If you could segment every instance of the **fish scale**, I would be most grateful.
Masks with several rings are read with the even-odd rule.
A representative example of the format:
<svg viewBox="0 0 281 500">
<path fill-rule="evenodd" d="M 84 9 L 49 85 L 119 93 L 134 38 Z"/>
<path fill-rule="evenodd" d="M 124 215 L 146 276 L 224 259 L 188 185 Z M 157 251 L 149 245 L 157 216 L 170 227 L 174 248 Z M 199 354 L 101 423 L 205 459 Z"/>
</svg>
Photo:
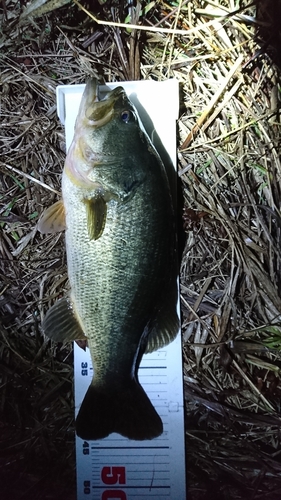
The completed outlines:
<svg viewBox="0 0 281 500">
<path fill-rule="evenodd" d="M 77 312 L 83 324 L 84 333 L 89 339 L 89 346 L 98 353 L 97 359 L 94 363 L 97 374 L 98 362 L 105 357 L 112 368 L 116 364 L 123 364 L 122 349 L 117 360 L 110 358 L 109 351 L 115 353 L 117 341 L 124 343 L 126 333 L 132 343 L 132 334 L 138 322 L 141 332 L 136 331 L 137 343 L 144 327 L 145 318 L 152 299 L 153 295 L 160 292 L 159 276 L 155 277 L 156 272 L 151 272 L 151 259 L 156 257 L 160 268 L 161 260 L 161 253 L 167 262 L 166 251 L 160 251 L 169 245 L 171 228 L 164 225 L 164 231 L 166 240 L 151 238 L 151 233 L 156 229 L 147 224 L 142 208 L 142 198 L 139 194 L 130 202 L 133 206 L 122 212 L 118 213 L 118 204 L 115 200 L 109 204 L 107 217 L 108 223 L 102 237 L 96 241 L 90 241 L 87 234 L 86 211 L 81 202 L 83 194 L 79 188 L 75 188 L 65 175 L 63 181 L 63 192 L 67 202 L 65 202 L 67 231 L 66 240 L 68 272 L 72 293 L 76 298 L 75 303 Z M 139 294 L 136 306 L 131 321 L 128 322 L 128 309 L 132 303 L 132 297 L 145 277 L 149 280 L 150 290 Z M 118 337 L 114 339 L 114 330 L 118 332 L 122 328 L 122 338 Z M 132 210 L 133 214 L 128 225 L 127 218 L 127 212 Z M 81 207 L 78 218 L 76 212 L 77 202 Z M 137 347 L 133 345 L 132 349 L 134 358 Z M 80 237 L 78 242 L 75 237 L 79 230 Z M 159 215 L 164 210 L 159 207 Z M 121 300 L 116 301 L 116 293 Z M 124 354 L 128 359 L 128 349 Z M 157 227 L 157 218 L 153 226 Z M 99 305 L 96 309 L 97 300 Z M 146 210 L 150 207 L 144 206 Z M 95 327 L 93 332 L 93 323 Z"/>
</svg>

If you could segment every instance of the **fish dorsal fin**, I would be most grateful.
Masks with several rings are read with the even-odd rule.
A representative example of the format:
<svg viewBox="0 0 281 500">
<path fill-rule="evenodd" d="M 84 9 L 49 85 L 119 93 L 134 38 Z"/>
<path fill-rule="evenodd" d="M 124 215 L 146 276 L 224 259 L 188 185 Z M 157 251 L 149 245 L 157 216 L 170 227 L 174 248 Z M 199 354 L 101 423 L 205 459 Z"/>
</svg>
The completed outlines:
<svg viewBox="0 0 281 500">
<path fill-rule="evenodd" d="M 84 200 L 86 205 L 87 219 L 87 223 L 88 233 L 90 240 L 96 240 L 101 237 L 105 226 L 107 213 L 107 206 L 105 201 L 103 197 L 99 195 L 99 196 L 89 200 L 88 199 Z"/>
<path fill-rule="evenodd" d="M 43 321 L 42 327 L 45 335 L 56 342 L 64 342 L 78 340 L 86 340 L 87 338 L 84 333 L 76 316 L 71 300 L 68 298 L 62 298 L 55 303 L 48 311 Z"/>
<path fill-rule="evenodd" d="M 53 233 L 59 232 L 65 230 L 66 226 L 65 217 L 65 210 L 64 205 L 62 200 L 59 200 L 44 211 L 38 223 L 38 229 L 42 234 Z"/>
</svg>

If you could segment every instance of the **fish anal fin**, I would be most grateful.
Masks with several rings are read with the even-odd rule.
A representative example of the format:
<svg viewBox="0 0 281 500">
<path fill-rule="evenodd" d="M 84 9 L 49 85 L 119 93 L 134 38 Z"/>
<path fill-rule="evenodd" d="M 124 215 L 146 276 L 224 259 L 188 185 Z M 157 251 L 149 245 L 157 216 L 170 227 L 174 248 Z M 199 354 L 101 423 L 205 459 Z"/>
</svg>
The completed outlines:
<svg viewBox="0 0 281 500">
<path fill-rule="evenodd" d="M 85 199 L 84 202 L 86 204 L 87 220 L 88 235 L 90 240 L 96 240 L 101 237 L 105 226 L 107 213 L 107 206 L 105 201 L 102 196 L 98 196 L 92 199 Z"/>
<path fill-rule="evenodd" d="M 59 232 L 65 230 L 66 226 L 65 217 L 65 210 L 64 205 L 62 200 L 59 200 L 44 211 L 38 223 L 38 230 L 43 234 L 54 233 Z"/>
<path fill-rule="evenodd" d="M 87 339 L 75 314 L 72 302 L 69 298 L 62 298 L 55 303 L 48 311 L 43 321 L 42 326 L 45 335 L 56 342 L 65 342 L 78 340 L 87 340 Z"/>
<path fill-rule="evenodd" d="M 176 304 L 172 301 L 167 304 L 164 302 L 156 317 L 152 324 L 152 326 L 147 339 L 147 344 L 144 353 L 150 353 L 164 347 L 173 341 L 176 337 L 178 333 L 180 324 L 176 308 Z"/>
</svg>

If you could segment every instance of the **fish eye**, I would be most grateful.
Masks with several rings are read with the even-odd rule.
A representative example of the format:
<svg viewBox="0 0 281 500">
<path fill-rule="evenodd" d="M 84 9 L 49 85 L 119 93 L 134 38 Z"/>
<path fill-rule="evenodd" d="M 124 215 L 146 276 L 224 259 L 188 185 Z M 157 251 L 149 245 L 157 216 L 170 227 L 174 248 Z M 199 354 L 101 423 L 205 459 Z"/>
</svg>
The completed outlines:
<svg viewBox="0 0 281 500">
<path fill-rule="evenodd" d="M 132 114 L 131 111 L 127 110 L 125 110 L 121 112 L 121 119 L 124 123 L 128 123 L 131 119 L 132 118 Z"/>
</svg>

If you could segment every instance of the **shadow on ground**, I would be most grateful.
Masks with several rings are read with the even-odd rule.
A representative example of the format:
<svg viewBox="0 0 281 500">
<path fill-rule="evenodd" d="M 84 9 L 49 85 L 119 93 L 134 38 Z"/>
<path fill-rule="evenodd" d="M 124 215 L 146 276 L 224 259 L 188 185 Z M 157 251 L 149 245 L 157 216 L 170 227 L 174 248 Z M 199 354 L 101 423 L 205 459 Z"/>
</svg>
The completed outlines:
<svg viewBox="0 0 281 500">
<path fill-rule="evenodd" d="M 256 18 L 259 24 L 257 29 L 256 40 L 260 47 L 260 51 L 256 54 L 256 58 L 269 57 L 281 70 L 281 49 L 280 51 L 281 43 L 281 0 L 256 0 L 256 8 L 257 6 Z"/>
</svg>

